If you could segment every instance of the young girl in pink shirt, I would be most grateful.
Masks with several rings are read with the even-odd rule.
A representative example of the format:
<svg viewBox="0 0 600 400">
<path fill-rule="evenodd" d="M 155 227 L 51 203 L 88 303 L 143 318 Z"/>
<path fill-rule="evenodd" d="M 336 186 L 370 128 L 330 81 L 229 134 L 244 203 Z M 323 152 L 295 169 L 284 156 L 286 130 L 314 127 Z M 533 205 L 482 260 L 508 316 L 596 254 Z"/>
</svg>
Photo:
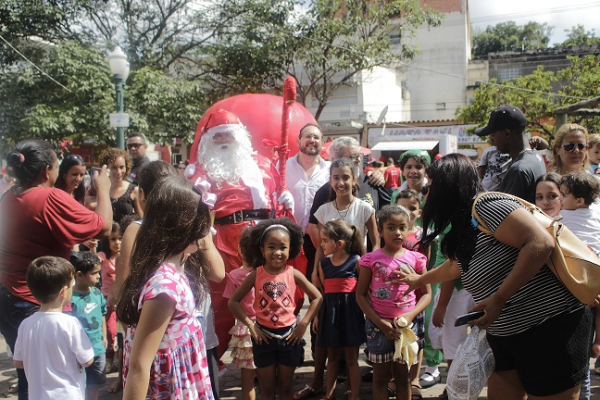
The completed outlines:
<svg viewBox="0 0 600 400">
<path fill-rule="evenodd" d="M 117 332 L 116 308 L 112 299 L 109 302 L 110 293 L 110 289 L 115 280 L 115 269 L 116 261 L 121 249 L 121 241 L 123 234 L 119 224 L 113 221 L 110 236 L 102 241 L 102 247 L 107 252 L 100 252 L 96 255 L 101 259 L 101 272 L 102 284 L 101 291 L 107 301 L 107 312 L 106 316 L 107 332 L 106 371 L 108 373 L 112 372 L 114 364 L 114 358 L 115 354 L 114 347 L 114 343 Z M 117 363 L 121 362 L 119 359 Z"/>
<path fill-rule="evenodd" d="M 411 396 L 410 376 L 409 372 L 411 365 L 402 357 L 393 362 L 396 342 L 402 337 L 402 327 L 407 324 L 415 331 L 418 326 L 411 324 L 431 301 L 431 288 L 426 286 L 418 300 L 414 292 L 405 293 L 409 286 L 398 281 L 397 271 L 411 269 L 420 274 L 426 271 L 427 258 L 422 254 L 406 249 L 402 246 L 407 236 L 410 223 L 410 214 L 405 208 L 397 205 L 387 205 L 379 213 L 378 229 L 385 245 L 381 248 L 365 255 L 359 260 L 360 270 L 356 292 L 356 299 L 367 318 L 365 330 L 367 338 L 368 359 L 373 363 L 373 397 L 379 399 L 389 399 L 388 384 L 393 373 L 397 389 L 397 399 L 408 400 Z M 410 364 L 418 362 L 416 355 Z"/>
<path fill-rule="evenodd" d="M 245 279 L 229 300 L 229 307 L 234 316 L 248 327 L 253 341 L 253 353 L 261 390 L 261 399 L 274 400 L 278 390 L 280 400 L 291 400 L 294 369 L 299 366 L 303 349 L 300 343 L 307 327 L 319 310 L 322 300 L 321 294 L 305 277 L 302 273 L 287 264 L 288 259 L 296 257 L 301 252 L 304 233 L 300 227 L 287 218 L 279 218 L 259 223 L 250 229 L 251 252 L 249 256 L 254 269 Z M 297 284 L 312 300 L 304 318 L 298 322 L 294 314 L 295 304 L 294 295 Z M 256 322 L 245 312 L 241 302 L 253 287 L 255 291 L 255 300 L 253 306 L 256 317 Z"/>
</svg>

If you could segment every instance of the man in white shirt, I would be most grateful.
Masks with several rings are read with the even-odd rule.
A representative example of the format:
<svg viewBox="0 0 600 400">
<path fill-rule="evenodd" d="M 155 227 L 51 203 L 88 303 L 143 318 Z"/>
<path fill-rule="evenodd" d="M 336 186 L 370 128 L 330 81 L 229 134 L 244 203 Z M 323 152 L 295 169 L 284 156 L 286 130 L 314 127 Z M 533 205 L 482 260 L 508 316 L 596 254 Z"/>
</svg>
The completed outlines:
<svg viewBox="0 0 600 400">
<path fill-rule="evenodd" d="M 319 155 L 323 144 L 323 134 L 317 125 L 309 123 L 300 130 L 298 140 L 299 153 L 287 160 L 286 169 L 286 184 L 294 199 L 294 208 L 293 212 L 297 222 L 303 229 L 305 233 L 304 242 L 304 249 L 308 262 L 306 276 L 310 279 L 314 264 L 315 249 L 308 233 L 309 215 L 316 191 L 329 180 L 330 161 L 326 161 Z"/>
</svg>

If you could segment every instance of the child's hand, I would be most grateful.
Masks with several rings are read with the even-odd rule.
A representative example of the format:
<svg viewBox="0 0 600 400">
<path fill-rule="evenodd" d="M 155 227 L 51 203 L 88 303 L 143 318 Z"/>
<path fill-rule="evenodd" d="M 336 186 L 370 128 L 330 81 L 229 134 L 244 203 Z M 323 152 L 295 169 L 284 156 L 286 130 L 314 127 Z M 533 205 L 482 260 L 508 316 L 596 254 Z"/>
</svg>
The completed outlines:
<svg viewBox="0 0 600 400">
<path fill-rule="evenodd" d="M 594 343 L 592 346 L 592 357 L 596 358 L 599 357 L 600 357 L 600 343 Z"/>
<path fill-rule="evenodd" d="M 286 338 L 286 342 L 292 345 L 299 344 L 303 337 L 307 327 L 306 323 L 302 321 L 298 323 L 296 327 L 290 335 Z"/>
<path fill-rule="evenodd" d="M 400 338 L 400 334 L 396 329 L 394 325 L 392 320 L 384 319 L 381 320 L 381 325 L 378 325 L 379 328 L 384 334 L 387 338 L 394 341 Z"/>
<path fill-rule="evenodd" d="M 108 341 L 106 337 L 103 337 L 103 344 L 105 349 L 108 349 Z"/>
<path fill-rule="evenodd" d="M 319 332 L 318 331 L 319 322 L 318 321 L 318 316 L 313 319 L 312 331 L 315 333 Z"/>
<path fill-rule="evenodd" d="M 269 337 L 260 329 L 256 323 L 253 323 L 249 328 L 250 333 L 255 342 L 259 344 L 265 343 L 269 343 Z"/>
</svg>

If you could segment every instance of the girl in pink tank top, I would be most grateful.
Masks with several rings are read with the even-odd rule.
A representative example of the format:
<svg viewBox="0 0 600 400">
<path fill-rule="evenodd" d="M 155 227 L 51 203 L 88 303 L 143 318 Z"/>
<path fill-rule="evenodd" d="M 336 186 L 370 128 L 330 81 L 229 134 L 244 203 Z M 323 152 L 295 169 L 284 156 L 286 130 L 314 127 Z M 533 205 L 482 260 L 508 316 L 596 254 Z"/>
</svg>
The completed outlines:
<svg viewBox="0 0 600 400">
<path fill-rule="evenodd" d="M 302 228 L 287 218 L 279 218 L 260 223 L 250 228 L 251 254 L 249 255 L 254 271 L 250 273 L 229 300 L 229 307 L 234 316 L 248 327 L 252 338 L 254 359 L 261 388 L 261 398 L 274 400 L 278 387 L 280 400 L 292 399 L 292 381 L 295 368 L 299 366 L 303 350 L 300 344 L 307 327 L 318 312 L 322 301 L 321 293 L 300 272 L 285 263 L 296 256 L 301 252 L 304 234 Z M 312 300 L 305 316 L 298 323 L 294 312 L 295 306 L 294 295 L 297 284 Z M 254 309 L 256 313 L 256 322 L 249 317 L 242 307 L 241 302 L 249 291 L 254 288 L 255 292 Z"/>
</svg>

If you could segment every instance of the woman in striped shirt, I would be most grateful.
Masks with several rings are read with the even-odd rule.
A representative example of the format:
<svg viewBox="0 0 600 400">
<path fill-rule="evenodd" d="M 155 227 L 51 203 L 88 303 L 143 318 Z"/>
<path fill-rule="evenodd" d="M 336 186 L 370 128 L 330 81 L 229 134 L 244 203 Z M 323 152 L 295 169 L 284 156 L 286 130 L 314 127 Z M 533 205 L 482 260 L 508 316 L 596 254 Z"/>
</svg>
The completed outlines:
<svg viewBox="0 0 600 400">
<path fill-rule="evenodd" d="M 423 275 L 408 273 L 402 280 L 414 288 L 430 283 L 452 280 L 460 277 L 465 287 L 472 295 L 477 304 L 474 310 L 484 310 L 484 316 L 469 322 L 487 330 L 487 337 L 496 359 L 496 367 L 488 382 L 488 395 L 490 399 L 522 399 L 526 394 L 531 398 L 578 399 L 581 384 L 588 370 L 588 342 L 592 319 L 591 312 L 570 293 L 544 265 L 554 246 L 554 240 L 526 209 L 517 201 L 498 193 L 491 193 L 481 198 L 476 205 L 477 214 L 488 226 L 492 235 L 485 234 L 479 230 L 471 212 L 474 199 L 480 190 L 476 168 L 468 158 L 459 154 L 450 154 L 433 163 L 426 171 L 431 179 L 428 198 L 423 211 L 423 225 L 436 227 L 421 239 L 424 244 L 429 243 L 450 224 L 450 229 L 440 247 L 449 260 L 441 266 Z"/>
</svg>

